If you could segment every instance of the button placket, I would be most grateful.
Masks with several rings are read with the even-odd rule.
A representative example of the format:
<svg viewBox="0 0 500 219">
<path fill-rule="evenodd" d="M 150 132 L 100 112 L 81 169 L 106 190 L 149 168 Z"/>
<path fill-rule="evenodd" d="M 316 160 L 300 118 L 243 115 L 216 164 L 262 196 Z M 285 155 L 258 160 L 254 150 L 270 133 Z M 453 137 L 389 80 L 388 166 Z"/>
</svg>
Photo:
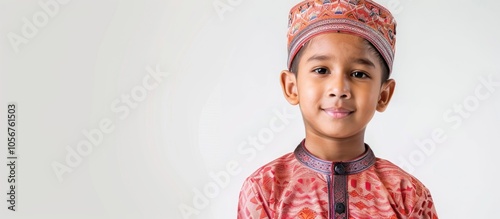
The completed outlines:
<svg viewBox="0 0 500 219">
<path fill-rule="evenodd" d="M 334 210 L 334 215 L 333 213 L 335 219 L 348 219 L 348 211 L 347 207 L 348 205 L 347 182 L 347 173 L 344 164 L 339 162 L 340 163 L 336 163 L 332 166 L 333 184 L 333 206 L 332 210 Z"/>
</svg>

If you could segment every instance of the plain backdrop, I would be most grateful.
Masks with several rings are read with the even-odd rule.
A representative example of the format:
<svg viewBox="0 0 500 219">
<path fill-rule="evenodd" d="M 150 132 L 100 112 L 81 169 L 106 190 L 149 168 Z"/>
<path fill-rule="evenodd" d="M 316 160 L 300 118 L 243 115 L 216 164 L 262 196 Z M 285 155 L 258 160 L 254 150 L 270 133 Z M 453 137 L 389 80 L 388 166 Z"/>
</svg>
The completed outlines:
<svg viewBox="0 0 500 219">
<path fill-rule="evenodd" d="M 278 80 L 279 72 L 286 67 L 286 35 L 289 9 L 299 1 L 227 0 L 168 1 L 154 0 L 132 1 L 121 0 L 87 1 L 76 0 L 66 1 L 47 0 L 29 1 L 1 0 L 0 5 L 0 122 L 7 126 L 7 104 L 12 101 L 18 104 L 17 187 L 16 212 L 7 210 L 7 132 L 1 131 L 0 170 L 1 218 L 192 218 L 207 219 L 236 218 L 238 196 L 243 180 L 257 168 L 294 149 L 305 135 L 299 110 L 284 100 Z M 395 94 L 387 112 L 376 114 L 367 129 L 366 140 L 377 156 L 390 160 L 416 176 L 430 189 L 440 218 L 491 218 L 499 214 L 496 173 L 499 163 L 500 85 L 500 28 L 498 21 L 499 1 L 379 0 L 392 11 L 398 22 L 396 54 L 393 77 L 397 82 Z M 53 168 L 64 164 L 70 171 L 60 173 Z"/>
</svg>

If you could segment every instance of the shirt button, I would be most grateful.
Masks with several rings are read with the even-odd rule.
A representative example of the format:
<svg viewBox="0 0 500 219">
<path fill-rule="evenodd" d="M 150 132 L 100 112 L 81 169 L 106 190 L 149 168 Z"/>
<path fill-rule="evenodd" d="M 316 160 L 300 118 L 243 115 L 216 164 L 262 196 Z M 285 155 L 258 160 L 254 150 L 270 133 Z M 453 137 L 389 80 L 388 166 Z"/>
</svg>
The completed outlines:
<svg viewBox="0 0 500 219">
<path fill-rule="evenodd" d="M 336 203 L 335 206 L 335 212 L 339 214 L 341 214 L 345 212 L 345 205 L 342 203 Z"/>
<path fill-rule="evenodd" d="M 345 173 L 345 168 L 342 164 L 338 163 L 339 164 L 335 164 L 334 169 L 335 173 L 338 175 L 344 175 Z"/>
</svg>

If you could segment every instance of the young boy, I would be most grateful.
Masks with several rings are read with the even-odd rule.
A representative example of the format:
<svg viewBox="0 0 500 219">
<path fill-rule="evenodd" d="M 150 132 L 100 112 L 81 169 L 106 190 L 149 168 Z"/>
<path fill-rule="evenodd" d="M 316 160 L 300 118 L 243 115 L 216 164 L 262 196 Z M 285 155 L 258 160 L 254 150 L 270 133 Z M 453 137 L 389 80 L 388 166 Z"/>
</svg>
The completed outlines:
<svg viewBox="0 0 500 219">
<path fill-rule="evenodd" d="M 429 190 L 414 177 L 388 161 L 375 157 L 371 147 L 364 143 L 364 134 L 367 125 L 376 111 L 383 112 L 389 104 L 395 87 L 395 81 L 389 78 L 392 69 L 395 47 L 396 22 L 388 10 L 369 0 L 305 0 L 291 9 L 289 19 L 288 46 L 288 71 L 283 71 L 280 78 L 284 96 L 291 105 L 299 105 L 305 126 L 305 138 L 296 148 L 294 152 L 285 155 L 260 168 L 245 180 L 240 194 L 238 212 L 238 219 L 280 218 L 318 219 L 323 218 L 355 218 L 359 219 L 372 218 L 380 219 L 393 218 L 437 218 L 436 213 Z"/>
</svg>

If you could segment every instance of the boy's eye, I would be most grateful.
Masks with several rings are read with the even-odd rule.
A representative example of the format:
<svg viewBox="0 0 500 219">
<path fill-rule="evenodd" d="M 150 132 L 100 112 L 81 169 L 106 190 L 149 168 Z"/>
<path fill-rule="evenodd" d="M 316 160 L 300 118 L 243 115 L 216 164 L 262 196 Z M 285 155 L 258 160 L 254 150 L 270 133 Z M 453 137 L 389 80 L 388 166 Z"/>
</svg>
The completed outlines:
<svg viewBox="0 0 500 219">
<path fill-rule="evenodd" d="M 314 69 L 313 71 L 318 74 L 327 74 L 327 72 L 328 72 L 326 68 L 316 68 L 318 69 Z"/>
<path fill-rule="evenodd" d="M 356 78 L 367 78 L 368 76 L 366 73 L 358 71 L 354 72 L 351 74 L 351 75 Z"/>
</svg>

